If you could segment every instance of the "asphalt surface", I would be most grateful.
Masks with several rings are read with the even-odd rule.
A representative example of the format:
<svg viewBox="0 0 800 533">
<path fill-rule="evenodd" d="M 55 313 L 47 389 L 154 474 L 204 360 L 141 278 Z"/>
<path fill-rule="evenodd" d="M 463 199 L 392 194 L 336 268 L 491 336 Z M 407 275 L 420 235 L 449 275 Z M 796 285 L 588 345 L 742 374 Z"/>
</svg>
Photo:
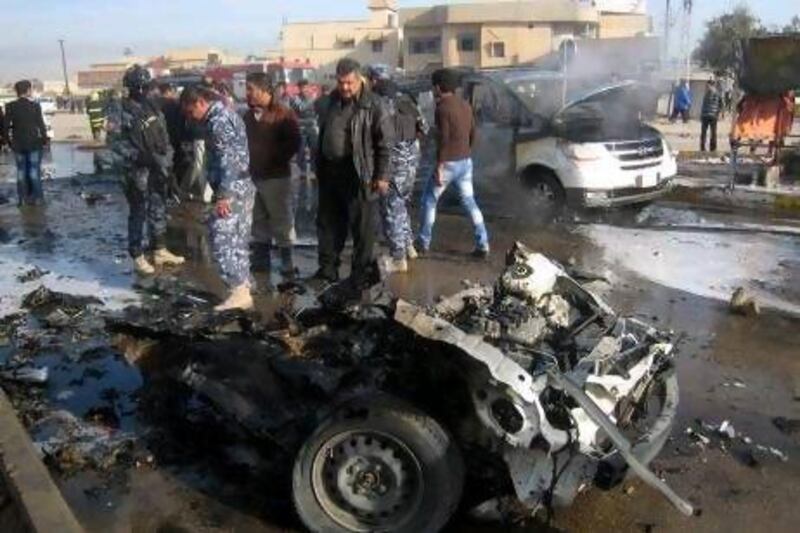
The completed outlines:
<svg viewBox="0 0 800 533">
<path fill-rule="evenodd" d="M 681 391 L 680 417 L 671 441 L 653 466 L 675 490 L 703 509 L 701 517 L 684 518 L 656 493 L 634 480 L 606 493 L 592 489 L 579 496 L 572 507 L 558 511 L 547 527 L 565 531 L 749 531 L 766 527 L 773 531 L 795 531 L 800 512 L 795 503 L 800 496 L 800 436 L 781 432 L 772 422 L 773 417 L 800 419 L 800 239 L 795 221 L 665 201 L 642 210 L 572 215 L 557 223 L 537 226 L 522 216 L 509 217 L 504 209 L 492 205 L 485 210 L 494 254 L 485 263 L 470 259 L 472 230 L 454 206 L 437 220 L 432 254 L 413 263 L 410 274 L 392 276 L 388 283 L 396 294 L 423 304 L 460 289 L 464 280 L 492 282 L 502 267 L 504 250 L 517 240 L 560 261 L 607 279 L 594 285 L 617 309 L 675 331 L 681 339 L 678 368 Z M 92 152 L 54 144 L 45 191 L 48 203 L 43 209 L 18 209 L 14 201 L 13 170 L 8 155 L 0 156 L 0 193 L 12 199 L 0 211 L 0 317 L 17 311 L 22 297 L 41 284 L 60 291 L 98 296 L 110 310 L 139 302 L 143 298 L 125 251 L 126 208 L 115 177 L 92 177 Z M 187 460 L 162 460 L 149 467 L 133 466 L 112 476 L 87 469 L 67 476 L 56 473 L 56 479 L 79 520 L 90 531 L 270 531 L 299 529 L 287 499 L 274 494 L 272 479 L 258 479 L 255 466 L 229 472 L 214 468 L 214 458 L 187 451 Z M 56 373 L 45 394 L 53 404 L 82 416 L 101 391 L 112 386 L 133 396 L 143 380 L 137 367 L 118 358 L 100 358 L 104 373 L 77 386 L 69 375 Z M 222 287 L 209 261 L 200 205 L 174 208 L 169 234 L 170 246 L 190 259 L 183 270 L 162 274 L 164 280 L 177 275 L 221 296 Z M 302 240 L 297 252 L 301 276 L 314 272 L 313 194 L 298 185 L 298 226 Z M 739 285 L 754 294 L 763 309 L 758 317 L 731 315 L 726 301 Z M 268 320 L 282 300 L 259 278 L 258 308 Z M 145 430 L 140 406 L 133 402 L 121 428 L 134 434 Z M 786 461 L 769 452 L 750 460 L 740 435 L 785 454 Z M 501 525 L 482 525 L 458 515 L 450 530 L 496 531 Z M 738 435 L 729 443 L 701 425 L 718 425 L 727 419 Z M 696 445 L 685 431 L 690 426 L 712 436 L 709 446 Z M 47 272 L 40 280 L 24 283 L 16 278 L 35 266 Z M 545 524 L 537 522 L 509 528 L 520 531 L 541 531 Z M 57 351 L 40 356 L 57 368 Z M 253 450 L 236 450 L 254 464 Z M 60 393 L 73 386 L 75 394 L 66 399 Z M 201 436 L 194 446 L 203 451 Z"/>
</svg>

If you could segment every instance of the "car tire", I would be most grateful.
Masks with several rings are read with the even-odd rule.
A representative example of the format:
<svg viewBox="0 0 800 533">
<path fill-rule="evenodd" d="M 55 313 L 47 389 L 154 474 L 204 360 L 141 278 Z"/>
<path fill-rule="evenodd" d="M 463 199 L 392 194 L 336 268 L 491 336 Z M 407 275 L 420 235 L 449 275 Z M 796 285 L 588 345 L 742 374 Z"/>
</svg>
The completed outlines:
<svg viewBox="0 0 800 533">
<path fill-rule="evenodd" d="M 431 532 L 442 529 L 458 507 L 464 482 L 464 468 L 460 452 L 448 432 L 431 417 L 404 402 L 381 396 L 349 405 L 339 410 L 320 425 L 301 447 L 295 462 L 292 481 L 294 503 L 300 519 L 309 530 L 316 532 L 365 531 Z"/>
<path fill-rule="evenodd" d="M 556 213 L 561 211 L 564 207 L 566 203 L 566 194 L 564 189 L 554 172 L 545 168 L 536 168 L 525 172 L 522 177 L 522 184 L 528 191 L 532 195 L 532 199 L 543 206 L 550 211 Z"/>
</svg>

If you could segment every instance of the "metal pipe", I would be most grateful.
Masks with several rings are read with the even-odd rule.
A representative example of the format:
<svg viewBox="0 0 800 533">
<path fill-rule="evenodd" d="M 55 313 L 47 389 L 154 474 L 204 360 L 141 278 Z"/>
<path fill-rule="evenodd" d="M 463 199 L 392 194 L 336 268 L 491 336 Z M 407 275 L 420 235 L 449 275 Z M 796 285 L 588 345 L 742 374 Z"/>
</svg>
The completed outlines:
<svg viewBox="0 0 800 533">
<path fill-rule="evenodd" d="M 616 426 L 588 395 L 568 377 L 555 369 L 551 368 L 546 371 L 553 381 L 572 397 L 585 411 L 591 420 L 603 429 L 627 463 L 641 480 L 660 492 L 681 512 L 687 516 L 699 515 L 699 509 L 695 509 L 693 505 L 679 496 L 662 480 L 657 476 L 643 463 L 633 453 L 631 444 L 620 432 Z"/>
</svg>

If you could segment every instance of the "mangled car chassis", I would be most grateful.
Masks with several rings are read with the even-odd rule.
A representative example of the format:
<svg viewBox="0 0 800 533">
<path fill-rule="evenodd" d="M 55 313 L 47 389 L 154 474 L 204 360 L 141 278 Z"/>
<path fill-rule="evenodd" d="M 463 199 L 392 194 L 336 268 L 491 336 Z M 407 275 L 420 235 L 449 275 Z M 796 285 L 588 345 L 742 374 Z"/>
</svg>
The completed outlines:
<svg viewBox="0 0 800 533">
<path fill-rule="evenodd" d="M 466 507 L 512 497 L 531 515 L 543 507 L 567 506 L 582 488 L 595 485 L 607 488 L 616 485 L 631 471 L 666 497 L 682 512 L 691 515 L 695 510 L 646 467 L 666 443 L 675 417 L 679 394 L 672 361 L 673 349 L 667 335 L 633 318 L 622 317 L 569 276 L 562 267 L 518 244 L 508 254 L 507 267 L 494 286 L 473 286 L 425 309 L 399 299 L 341 309 L 310 308 L 294 318 L 285 332 L 265 334 L 259 342 L 273 349 L 227 352 L 215 362 L 188 345 L 189 360 L 175 376 L 252 432 L 277 444 L 295 464 L 292 479 L 293 501 L 304 524 L 314 531 L 435 531 L 444 526 L 464 498 Z M 215 383 L 211 368 L 215 366 L 229 374 Z"/>
</svg>

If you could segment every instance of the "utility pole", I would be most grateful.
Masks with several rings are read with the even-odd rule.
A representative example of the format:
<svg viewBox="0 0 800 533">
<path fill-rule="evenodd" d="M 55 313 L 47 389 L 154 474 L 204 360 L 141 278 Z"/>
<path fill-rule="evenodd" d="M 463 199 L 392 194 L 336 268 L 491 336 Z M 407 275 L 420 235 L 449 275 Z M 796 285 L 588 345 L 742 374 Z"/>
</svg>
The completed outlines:
<svg viewBox="0 0 800 533">
<path fill-rule="evenodd" d="M 663 37 L 664 41 L 663 48 L 664 68 L 669 64 L 669 53 L 670 25 L 670 0 L 666 0 L 665 14 L 664 19 L 664 33 Z"/>
<path fill-rule="evenodd" d="M 62 67 L 65 85 L 64 90 L 65 95 L 68 96 L 71 94 L 67 70 L 66 59 L 64 45 L 64 39 L 59 39 L 61 54 Z"/>
</svg>

